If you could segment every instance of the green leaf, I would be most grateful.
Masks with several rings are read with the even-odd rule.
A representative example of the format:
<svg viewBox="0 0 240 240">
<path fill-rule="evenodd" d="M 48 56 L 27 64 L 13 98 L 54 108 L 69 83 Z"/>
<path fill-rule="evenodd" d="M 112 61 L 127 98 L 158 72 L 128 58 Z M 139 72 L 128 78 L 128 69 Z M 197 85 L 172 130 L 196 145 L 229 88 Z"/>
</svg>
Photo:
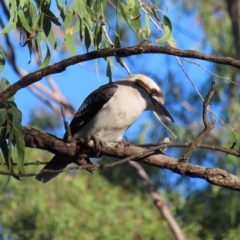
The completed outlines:
<svg viewBox="0 0 240 240">
<path fill-rule="evenodd" d="M 107 4 L 108 1 L 106 0 L 97 0 L 96 5 L 96 9 L 97 17 L 101 20 L 105 19 L 104 18 L 104 12 L 106 8 Z"/>
<path fill-rule="evenodd" d="M 45 58 L 43 62 L 39 68 L 40 69 L 45 67 L 48 66 L 51 58 L 51 54 L 49 46 L 46 44 L 47 50 L 47 52 Z"/>
<path fill-rule="evenodd" d="M 96 28 L 95 26 L 94 40 L 94 44 L 98 50 L 98 45 L 99 45 L 102 39 L 102 28 L 101 23 L 97 23 Z"/>
<path fill-rule="evenodd" d="M 46 4 L 42 4 L 42 1 L 40 0 L 34 0 L 38 2 L 41 1 L 41 3 L 38 4 L 42 7 L 41 8 L 42 12 L 44 13 L 45 17 L 49 18 L 49 20 L 51 20 L 55 25 L 60 26 L 61 26 L 61 24 L 58 19 L 51 11 L 49 8 L 48 4 L 44 5 Z"/>
<path fill-rule="evenodd" d="M 4 157 L 4 159 L 8 168 L 10 172 L 13 172 L 12 160 L 11 156 L 12 152 L 12 148 L 9 140 L 8 144 L 7 142 L 4 138 L 2 141 L 1 139 L 0 146 L 0 147 Z"/>
<path fill-rule="evenodd" d="M 131 25 L 129 24 L 128 19 L 129 12 L 126 6 L 127 5 L 125 5 L 121 2 L 120 1 L 119 7 L 121 14 L 121 15 L 124 19 L 125 21 L 128 25 L 131 30 L 135 33 L 136 33 L 133 29 Z"/>
<path fill-rule="evenodd" d="M 21 173 L 24 173 L 24 164 L 25 148 L 25 143 L 24 138 L 21 132 L 19 131 L 17 132 L 16 132 L 15 136 L 16 142 L 17 156 L 18 168 Z"/>
<path fill-rule="evenodd" d="M 87 26 L 85 28 L 85 45 L 88 53 L 88 50 L 91 44 L 91 32 Z"/>
<path fill-rule="evenodd" d="M 110 77 L 109 78 L 109 83 L 112 83 L 112 73 L 111 69 L 110 60 L 108 59 L 110 59 L 108 56 L 107 61 L 106 76 Z"/>
<path fill-rule="evenodd" d="M 5 65 L 5 57 L 4 53 L 2 49 L 0 49 L 0 74 L 3 70 Z"/>
<path fill-rule="evenodd" d="M 5 122 L 7 119 L 7 112 L 4 107 L 4 105 L 2 102 L 0 105 L 0 130 L 3 129 L 3 126 Z"/>
<path fill-rule="evenodd" d="M 1 33 L 1 35 L 8 33 L 8 32 L 14 28 L 16 24 L 13 22 L 9 22 L 3 29 Z"/>
<path fill-rule="evenodd" d="M 161 38 L 154 41 L 156 43 L 160 44 L 165 42 L 169 42 L 168 41 L 172 36 L 172 25 L 170 20 L 165 14 L 164 16 L 164 25 L 165 35 Z"/>
<path fill-rule="evenodd" d="M 96 73 L 99 80 L 99 76 L 98 63 L 98 59 L 95 59 L 95 61 Z"/>
<path fill-rule="evenodd" d="M 121 48 L 121 46 L 120 35 L 121 35 L 119 26 L 118 25 L 117 23 L 116 27 L 117 35 L 115 39 L 114 46 L 114 48 Z M 123 61 L 121 57 L 116 56 L 115 58 L 118 63 L 122 64 Z"/>
<path fill-rule="evenodd" d="M 135 3 L 136 5 L 135 0 L 127 0 L 126 3 L 127 1 L 127 5 L 129 9 L 132 9 L 135 5 Z"/>
<path fill-rule="evenodd" d="M 86 10 L 89 16 L 93 22 L 96 22 L 96 18 L 95 18 L 93 10 L 87 5 L 85 5 Z"/>
<path fill-rule="evenodd" d="M 57 47 L 56 39 L 55 37 L 52 26 L 51 21 L 50 22 L 49 18 L 44 17 L 43 24 L 43 29 L 46 36 L 48 40 L 55 50 Z"/>
<path fill-rule="evenodd" d="M 137 35 L 139 35 L 139 32 L 141 28 L 141 17 L 140 10 L 139 12 L 140 7 L 134 6 L 131 10 L 131 14 L 130 18 L 131 22 L 130 22 L 132 27 L 136 29 Z"/>
<path fill-rule="evenodd" d="M 82 42 L 85 32 L 85 22 L 86 21 L 82 20 L 81 19 L 79 16 L 80 25 L 80 29 L 79 33 L 80 41 Z"/>
<path fill-rule="evenodd" d="M 80 31 L 81 22 L 80 18 L 78 18 L 75 25 L 72 27 L 72 30 L 73 34 L 79 31 Z"/>
<path fill-rule="evenodd" d="M 20 9 L 18 12 L 18 15 L 21 23 L 24 29 L 30 33 L 32 32 L 31 26 L 30 28 L 28 21 L 27 23 L 27 21 L 23 12 L 24 11 Z"/>
<path fill-rule="evenodd" d="M 64 23 L 65 28 L 64 32 L 66 44 L 67 48 L 69 49 L 72 54 L 72 55 L 76 55 L 77 53 L 75 47 L 75 46 L 72 35 L 73 35 L 73 31 L 71 27 L 71 19 L 73 15 L 73 10 L 69 10 L 67 15 L 66 16 Z"/>
<path fill-rule="evenodd" d="M 8 7 L 9 5 L 10 15 L 10 19 L 6 26 L 3 29 L 1 33 L 1 35 L 7 33 L 11 30 L 16 27 L 17 21 L 17 11 L 19 10 L 17 5 L 17 1 L 15 0 L 10 2 L 9 3 Z"/>
<path fill-rule="evenodd" d="M 72 54 L 72 55 L 76 55 L 77 53 L 75 47 L 75 46 L 72 35 L 73 33 L 71 28 L 67 28 L 69 29 L 66 29 L 65 35 L 66 45 L 68 49 L 69 49 Z"/>
<path fill-rule="evenodd" d="M 36 39 L 35 37 L 35 42 L 36 50 L 37 50 L 40 62 L 42 62 L 42 56 L 41 41 L 41 34 L 43 33 L 38 33 Z"/>
<path fill-rule="evenodd" d="M 15 103 L 13 96 L 6 101 L 0 104 L 0 147 L 2 151 L 3 155 L 9 171 L 13 172 L 12 157 L 12 144 L 16 145 L 19 171 L 24 172 L 24 158 L 25 144 L 23 136 L 20 130 L 21 123 L 22 119 L 22 114 Z M 3 76 L 0 82 L 0 86 L 1 92 L 7 89 L 10 85 L 7 79 L 6 80 Z"/>
<path fill-rule="evenodd" d="M 149 14 L 145 14 L 145 22 L 147 30 L 147 32 L 146 36 L 148 37 L 149 36 L 151 32 L 150 19 Z"/>
</svg>

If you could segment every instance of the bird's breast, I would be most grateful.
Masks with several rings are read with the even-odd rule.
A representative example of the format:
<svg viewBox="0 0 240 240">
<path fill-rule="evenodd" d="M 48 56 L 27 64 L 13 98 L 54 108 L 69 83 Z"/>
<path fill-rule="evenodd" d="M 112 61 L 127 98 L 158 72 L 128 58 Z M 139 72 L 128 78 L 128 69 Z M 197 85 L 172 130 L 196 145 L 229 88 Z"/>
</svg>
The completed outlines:
<svg viewBox="0 0 240 240">
<path fill-rule="evenodd" d="M 134 89 L 124 86 L 120 86 L 117 93 L 109 100 L 95 116 L 95 117 L 88 122 L 81 130 L 74 135 L 74 139 L 82 138 L 86 139 L 90 139 L 93 134 L 96 134 L 102 141 L 107 142 L 113 142 L 122 140 L 122 136 L 126 130 L 134 123 L 145 109 L 147 104 L 138 91 Z"/>
</svg>

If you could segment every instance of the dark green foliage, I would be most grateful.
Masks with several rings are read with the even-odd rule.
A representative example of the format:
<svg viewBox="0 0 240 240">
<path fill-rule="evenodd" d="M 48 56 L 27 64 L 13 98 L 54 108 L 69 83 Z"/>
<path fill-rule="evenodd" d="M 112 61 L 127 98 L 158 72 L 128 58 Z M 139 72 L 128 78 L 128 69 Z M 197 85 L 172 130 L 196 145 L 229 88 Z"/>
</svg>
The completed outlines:
<svg viewBox="0 0 240 240">
<path fill-rule="evenodd" d="M 57 178 L 45 185 L 38 183 L 33 179 L 24 179 L 24 184 L 20 184 L 16 181 L 11 181 L 0 195 L 1 200 L 0 205 L 1 225 L 3 228 L 0 232 L 0 239 L 9 234 L 11 239 L 61 239 L 122 239 L 174 239 L 174 238 L 167 224 L 153 205 L 148 195 L 136 191 L 132 192 L 124 190 L 121 186 L 114 186 L 110 183 L 102 176 L 97 171 L 92 175 L 84 171 L 78 171 L 72 173 L 62 174 Z M 45 159 L 44 155 L 40 156 L 40 151 L 36 151 L 28 150 L 27 155 L 29 160 L 36 158 L 40 160 Z M 5 178 L 4 176 L 0 176 L 0 182 L 3 183 Z M 30 171 L 36 170 L 36 167 L 28 167 Z"/>
</svg>

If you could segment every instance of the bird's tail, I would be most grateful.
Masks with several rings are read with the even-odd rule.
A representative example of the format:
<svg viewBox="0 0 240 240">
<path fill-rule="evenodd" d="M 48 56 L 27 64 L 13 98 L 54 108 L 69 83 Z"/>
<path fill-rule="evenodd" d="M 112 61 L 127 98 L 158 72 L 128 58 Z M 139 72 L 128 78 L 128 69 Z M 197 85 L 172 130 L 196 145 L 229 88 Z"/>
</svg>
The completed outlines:
<svg viewBox="0 0 240 240">
<path fill-rule="evenodd" d="M 52 179 L 53 178 L 57 176 L 60 172 L 44 172 L 44 170 L 60 170 L 64 169 L 67 165 L 71 163 L 69 160 L 65 159 L 64 159 L 60 156 L 59 155 L 55 155 L 49 163 L 42 169 L 38 175 L 36 175 L 35 179 L 42 182 L 42 183 L 46 183 Z"/>
</svg>

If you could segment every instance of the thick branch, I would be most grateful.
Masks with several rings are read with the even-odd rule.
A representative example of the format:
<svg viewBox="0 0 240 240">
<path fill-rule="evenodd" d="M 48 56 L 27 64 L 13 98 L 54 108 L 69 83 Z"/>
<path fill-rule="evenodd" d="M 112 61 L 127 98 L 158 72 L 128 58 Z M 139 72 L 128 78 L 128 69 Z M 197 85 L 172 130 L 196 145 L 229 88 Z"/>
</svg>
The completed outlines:
<svg viewBox="0 0 240 240">
<path fill-rule="evenodd" d="M 231 20 L 232 30 L 232 34 L 234 38 L 234 43 L 236 51 L 236 57 L 239 61 L 240 59 L 240 38 L 239 21 L 239 1 L 237 0 L 227 0 L 226 3 L 227 1 L 228 12 Z"/>
<path fill-rule="evenodd" d="M 143 158 L 141 156 L 133 160 L 143 163 L 157 167 L 161 168 L 168 169 L 183 176 L 187 176 L 200 178 L 204 179 L 210 183 L 216 185 L 239 191 L 240 191 L 240 178 L 228 173 L 224 170 L 216 168 L 206 168 L 186 163 L 181 163 L 176 159 L 156 151 L 148 155 Z M 87 154 L 90 156 L 97 156 L 92 147 L 81 147 L 75 142 L 70 143 L 66 143 L 62 140 L 56 137 L 39 131 L 31 128 L 21 127 L 21 130 L 24 136 L 26 146 L 29 147 L 44 149 L 56 154 L 61 154 L 72 157 L 77 156 L 80 154 Z M 140 155 L 146 151 L 146 149 L 141 147 L 133 146 L 119 148 L 113 147 L 103 144 L 103 146 L 100 150 L 102 155 L 110 156 L 117 158 L 126 158 L 135 155 Z"/>
<path fill-rule="evenodd" d="M 170 55 L 178 56 L 188 58 L 194 58 L 231 66 L 238 68 L 240 68 L 240 61 L 227 57 L 220 57 L 189 50 L 182 50 L 168 46 L 161 47 L 159 46 L 137 45 L 132 47 L 112 49 L 103 49 L 90 52 L 82 55 L 74 56 L 64 60 L 31 73 L 25 76 L 21 79 L 12 85 L 6 90 L 0 94 L 0 103 L 7 100 L 9 98 L 22 88 L 26 87 L 48 75 L 62 72 L 69 66 L 73 65 L 77 63 L 109 56 L 127 57 L 132 55 L 136 55 L 150 53 L 160 53 Z"/>
</svg>

